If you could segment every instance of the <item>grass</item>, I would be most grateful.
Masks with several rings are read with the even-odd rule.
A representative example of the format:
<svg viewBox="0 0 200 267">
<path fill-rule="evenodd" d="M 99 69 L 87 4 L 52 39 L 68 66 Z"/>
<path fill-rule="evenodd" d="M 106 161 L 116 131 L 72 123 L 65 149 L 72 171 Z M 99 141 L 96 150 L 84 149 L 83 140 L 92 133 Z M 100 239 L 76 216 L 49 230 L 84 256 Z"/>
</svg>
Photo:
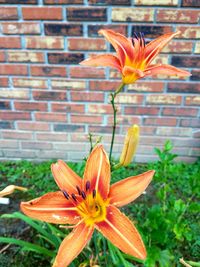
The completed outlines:
<svg viewBox="0 0 200 267">
<path fill-rule="evenodd" d="M 114 266 L 163 267 L 184 266 L 179 263 L 179 259 L 183 257 L 186 261 L 190 261 L 191 266 L 200 266 L 200 227 L 199 223 L 200 205 L 198 201 L 200 184 L 200 161 L 192 164 L 178 163 L 174 163 L 173 159 L 177 156 L 172 153 L 172 145 L 167 141 L 163 150 L 155 150 L 159 157 L 158 161 L 154 163 L 142 164 L 132 164 L 128 167 L 118 169 L 112 173 L 112 183 L 129 176 L 136 175 L 153 168 L 156 172 L 153 181 L 147 190 L 146 194 L 142 195 L 134 202 L 122 209 L 135 223 L 138 229 L 142 235 L 148 251 L 148 257 L 146 262 L 140 262 L 127 255 L 123 254 L 110 243 L 103 238 L 100 234 L 96 233 L 90 243 L 69 267 L 82 266 L 91 266 L 91 261 L 102 267 L 107 266 Z M 36 251 L 26 249 L 22 246 L 11 245 L 0 254 L 0 267 L 14 266 L 21 267 L 37 266 L 46 267 L 50 265 L 57 250 L 58 244 L 68 232 L 59 233 L 60 229 L 52 227 L 48 224 L 31 220 L 25 222 L 26 218 L 17 219 L 19 215 L 16 214 L 11 216 L 13 218 L 0 218 L 0 235 L 6 237 L 12 237 L 32 243 L 52 251 L 52 256 L 38 254 Z M 52 162 L 36 163 L 24 161 L 18 162 L 0 162 L 1 187 L 3 188 L 9 184 L 15 184 L 30 188 L 27 192 L 17 192 L 11 196 L 11 207 L 1 205 L 1 213 L 11 213 L 19 210 L 18 203 L 23 200 L 29 200 L 48 192 L 58 190 L 50 171 L 50 166 Z M 84 163 L 69 163 L 70 167 L 82 177 L 85 165 Z M 44 235 L 52 237 L 52 233 L 59 238 L 56 242 L 44 239 Z M 31 226 L 32 221 L 39 226 L 35 228 Z M 6 244 L 2 241 L 1 248 L 5 248 Z M 47 232 L 38 232 L 39 227 Z"/>
</svg>

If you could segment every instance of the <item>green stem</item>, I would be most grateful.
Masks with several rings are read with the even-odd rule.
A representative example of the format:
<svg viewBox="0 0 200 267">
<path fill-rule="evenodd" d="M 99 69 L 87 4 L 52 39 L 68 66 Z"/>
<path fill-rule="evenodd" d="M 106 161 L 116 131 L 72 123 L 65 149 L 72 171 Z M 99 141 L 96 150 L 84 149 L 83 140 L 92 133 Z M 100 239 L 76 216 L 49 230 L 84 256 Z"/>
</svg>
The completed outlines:
<svg viewBox="0 0 200 267">
<path fill-rule="evenodd" d="M 115 105 L 115 98 L 120 91 L 122 90 L 125 85 L 126 84 L 122 83 L 120 85 L 114 93 L 111 93 L 111 100 L 110 102 L 112 106 L 113 110 L 113 125 L 112 136 L 110 149 L 109 158 L 109 159 L 111 163 L 112 153 L 114 142 L 115 137 L 116 125 L 117 122 L 116 121 L 117 109 Z"/>
</svg>

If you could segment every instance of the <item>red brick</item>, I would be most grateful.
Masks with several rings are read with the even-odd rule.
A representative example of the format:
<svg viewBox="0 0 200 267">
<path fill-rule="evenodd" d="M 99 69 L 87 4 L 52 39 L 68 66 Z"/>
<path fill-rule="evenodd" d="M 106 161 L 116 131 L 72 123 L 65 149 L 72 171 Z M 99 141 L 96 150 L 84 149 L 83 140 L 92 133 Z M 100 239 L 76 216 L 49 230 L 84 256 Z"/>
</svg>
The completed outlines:
<svg viewBox="0 0 200 267">
<path fill-rule="evenodd" d="M 0 48 L 10 49 L 11 48 L 21 48 L 21 44 L 20 37 L 0 37 Z"/>
<path fill-rule="evenodd" d="M 0 114 L 0 119 L 3 120 L 30 120 L 31 118 L 31 117 L 30 113 L 26 112 L 22 112 L 10 111 L 5 111 L 7 112 L 1 111 Z"/>
<path fill-rule="evenodd" d="M 192 39 L 199 39 L 200 37 L 200 26 L 189 26 L 191 27 L 185 26 L 178 26 L 177 25 L 176 30 L 181 32 L 177 37 L 177 38 Z"/>
<path fill-rule="evenodd" d="M 45 36 L 47 37 L 41 36 L 33 36 L 31 37 L 25 37 L 26 43 L 26 48 L 39 49 L 53 49 L 51 50 L 58 49 L 64 49 L 64 41 L 63 37 L 53 37 Z"/>
<path fill-rule="evenodd" d="M 87 2 L 91 5 L 97 5 L 95 4 L 104 5 L 131 5 L 131 0 L 90 0 Z"/>
<path fill-rule="evenodd" d="M 90 90 L 101 91 L 113 91 L 113 92 L 117 89 L 120 84 L 120 82 L 113 81 L 109 81 L 105 80 L 107 81 L 89 81 L 89 86 Z"/>
<path fill-rule="evenodd" d="M 0 3 L 4 3 L 8 5 L 9 4 L 16 4 L 14 5 L 19 4 L 24 4 L 28 5 L 37 4 L 38 2 L 38 0 L 0 0 Z"/>
<path fill-rule="evenodd" d="M 48 62 L 54 64 L 77 64 L 83 60 L 84 58 L 84 54 L 82 53 L 64 53 L 61 52 L 57 53 L 48 53 Z"/>
<path fill-rule="evenodd" d="M 94 78 L 98 79 L 101 78 L 105 79 L 105 69 L 101 68 L 86 67 L 82 67 L 74 66 L 69 68 L 70 77 L 73 78 Z"/>
<path fill-rule="evenodd" d="M 192 53 L 193 46 L 193 42 L 176 41 L 171 41 L 162 51 L 162 53 Z"/>
<path fill-rule="evenodd" d="M 28 141 L 30 142 L 23 141 L 25 142 L 21 142 L 21 145 L 22 149 L 29 149 L 33 150 L 34 149 L 45 150 L 52 149 L 53 145 L 52 147 L 52 143 L 46 142 L 32 142 Z"/>
<path fill-rule="evenodd" d="M 110 29 L 114 31 L 122 34 L 126 36 L 127 34 L 127 25 L 121 24 L 116 24 L 118 25 L 112 24 L 108 24 L 104 25 L 100 24 L 93 24 L 91 25 L 92 24 L 88 25 L 88 36 L 93 37 L 99 37 L 98 31 L 101 29 Z"/>
<path fill-rule="evenodd" d="M 121 116 L 118 115 L 116 121 L 117 119 L 117 124 L 122 125 L 126 125 L 139 124 L 141 123 L 141 119 L 139 117 L 135 116 L 129 116 L 125 115 Z M 113 116 L 108 116 L 108 125 L 113 125 Z"/>
<path fill-rule="evenodd" d="M 98 135 L 101 134 L 101 135 L 109 133 L 111 134 L 112 132 L 112 128 L 113 130 L 112 126 L 106 126 L 108 127 L 103 126 L 99 126 L 95 125 L 96 126 L 91 125 L 93 126 L 89 126 L 89 132 L 94 133 L 98 133 Z M 116 134 L 119 133 L 119 127 L 116 127 Z"/>
<path fill-rule="evenodd" d="M 200 126 L 200 119 L 198 118 L 193 118 L 195 119 L 189 118 L 191 119 L 181 119 L 180 121 L 180 125 L 184 127 L 186 127 L 199 128 Z"/>
<path fill-rule="evenodd" d="M 101 8 L 83 7 L 74 8 L 76 7 L 70 7 L 68 8 L 67 9 L 67 17 L 68 21 L 105 21 L 107 20 L 107 15 L 106 8 Z"/>
<path fill-rule="evenodd" d="M 43 89 L 47 88 L 46 80 L 42 79 L 28 78 L 12 78 L 14 87 L 25 88 L 36 88 Z"/>
<path fill-rule="evenodd" d="M 194 117 L 198 115 L 198 109 L 193 108 L 189 108 L 183 107 L 185 108 L 163 108 L 162 114 L 165 116 L 165 115 L 170 116 L 175 116 L 186 117 L 184 116 L 189 117 Z"/>
<path fill-rule="evenodd" d="M 200 12 L 199 10 L 195 10 L 189 9 L 185 10 L 167 9 L 168 10 L 162 9 L 158 10 L 157 11 L 157 21 L 160 22 L 179 23 L 198 23 Z"/>
<path fill-rule="evenodd" d="M 29 122 L 17 122 L 17 128 L 21 130 L 36 131 L 49 131 L 50 129 L 50 125 L 48 123 L 42 122 L 33 122 L 27 121 Z"/>
<path fill-rule="evenodd" d="M 200 97 L 198 96 L 187 96 L 185 99 L 185 105 L 187 105 L 194 106 L 192 105 L 197 106 L 195 105 L 200 106 Z"/>
<path fill-rule="evenodd" d="M 195 81 L 199 81 L 200 79 L 200 69 L 194 69 L 191 71 L 192 77 L 191 75 L 190 80 Z"/>
<path fill-rule="evenodd" d="M 7 54 L 9 63 L 10 62 L 25 62 L 30 63 L 28 62 L 35 63 L 40 63 L 44 62 L 44 54 L 41 52 L 18 51 L 8 51 Z"/>
<path fill-rule="evenodd" d="M 172 26 L 160 25 L 151 25 L 153 24 L 148 25 L 144 24 L 146 25 L 136 25 L 132 26 L 132 30 L 131 35 L 134 36 L 134 32 L 143 32 L 145 38 L 156 38 L 163 34 L 171 32 L 173 32 L 173 30 Z"/>
<path fill-rule="evenodd" d="M 141 104 L 143 101 L 143 96 L 141 95 L 136 95 L 124 93 L 123 94 L 119 95 L 121 94 L 117 95 L 115 103 L 116 101 L 116 103 L 125 104 Z"/>
<path fill-rule="evenodd" d="M 124 114 L 135 115 L 158 115 L 160 110 L 160 108 L 154 107 L 149 107 L 147 106 L 143 107 L 139 106 L 141 107 L 125 107 L 124 110 Z"/>
<path fill-rule="evenodd" d="M 166 90 L 170 92 L 183 93 L 200 93 L 200 84 L 196 82 L 197 83 L 188 83 L 186 82 L 182 83 L 178 82 L 180 83 L 168 83 L 168 90 Z"/>
<path fill-rule="evenodd" d="M 182 6 L 185 7 L 200 7 L 200 2 L 197 0 L 182 0 Z"/>
<path fill-rule="evenodd" d="M 10 150 L 4 150 L 4 154 L 5 158 L 15 158 L 20 160 L 21 159 L 26 159 L 24 160 L 30 159 L 34 159 L 39 157 L 36 157 L 35 151 L 25 150 L 26 151 L 22 150 L 16 149 L 18 150 L 14 150 L 8 149 Z"/>
<path fill-rule="evenodd" d="M 139 82 L 128 85 L 128 89 L 129 91 L 144 92 L 163 92 L 164 88 L 164 83 L 162 82 L 152 82 L 146 81 L 144 82 Z"/>
<path fill-rule="evenodd" d="M 178 95 L 163 95 L 159 94 L 161 95 L 147 95 L 146 98 L 146 102 L 147 104 L 164 105 L 180 105 L 182 100 L 182 97 Z"/>
<path fill-rule="evenodd" d="M 1 7 L 0 12 L 0 20 L 14 20 L 18 19 L 18 17 L 17 8 L 15 7 Z"/>
<path fill-rule="evenodd" d="M 67 100 L 66 93 L 67 92 L 49 91 L 44 91 L 41 90 L 37 91 L 33 91 L 33 97 L 35 100 L 39 100 L 44 101 L 42 100 L 53 101 L 65 101 Z"/>
<path fill-rule="evenodd" d="M 112 10 L 112 21 L 122 21 L 133 22 L 131 21 L 140 22 L 153 22 L 154 18 L 154 9 L 144 8 L 134 8 L 134 9 L 129 7 L 117 8 L 113 7 Z"/>
<path fill-rule="evenodd" d="M 6 100 L 2 101 L 0 99 L 0 110 L 7 110 L 11 109 L 10 102 L 11 101 L 4 101 Z"/>
<path fill-rule="evenodd" d="M 0 121 L 0 129 L 13 129 L 14 127 L 14 126 L 13 122 L 7 121 Z"/>
<path fill-rule="evenodd" d="M 18 90 L 14 89 L 15 90 L 7 89 L 1 89 L 0 92 L 0 98 L 18 99 L 29 99 L 29 94 L 28 90 L 21 90 L 23 89 Z"/>
<path fill-rule="evenodd" d="M 7 23 L 2 23 L 2 32 L 5 34 L 36 34 L 40 34 L 40 27 L 39 23 L 19 22 L 5 22 Z"/>
<path fill-rule="evenodd" d="M 0 75 L 27 75 L 28 73 L 27 66 L 25 65 L 20 65 L 12 64 L 14 65 L 8 64 L 0 65 Z"/>
<path fill-rule="evenodd" d="M 81 94 L 78 92 L 71 92 L 71 97 L 72 101 L 77 101 L 90 102 L 94 101 L 95 102 L 103 102 L 104 100 L 104 95 L 101 93 L 94 93 L 82 92 Z"/>
<path fill-rule="evenodd" d="M 85 107 L 85 106 L 81 104 L 69 103 L 51 103 L 51 108 L 52 112 L 59 112 L 76 113 L 80 113 L 80 114 L 84 113 Z"/>
<path fill-rule="evenodd" d="M 31 66 L 31 75 L 36 76 L 53 77 L 66 77 L 67 73 L 66 72 L 66 67 L 59 67 L 61 66 L 57 67 L 58 66 L 54 67 L 48 66 L 46 65 L 42 65 L 44 66 Z"/>
<path fill-rule="evenodd" d="M 47 111 L 47 109 L 48 107 L 46 102 L 25 102 L 27 101 L 20 102 L 16 102 L 15 100 L 14 105 L 15 109 L 18 110 L 23 110 L 27 111 L 25 110 L 34 111 Z"/>
<path fill-rule="evenodd" d="M 22 11 L 23 19 L 26 20 L 62 20 L 62 8 L 60 7 L 22 7 Z"/>
<path fill-rule="evenodd" d="M 37 112 L 36 111 L 35 116 L 36 121 L 42 121 L 57 122 L 67 122 L 67 115 L 65 114 L 57 113 L 53 112 L 55 113 L 46 112 L 46 113 Z"/>
<path fill-rule="evenodd" d="M 159 5 L 164 6 L 162 5 L 167 6 L 177 6 L 178 4 L 178 0 L 135 0 L 135 5 L 145 5 L 143 6 L 147 5 L 148 7 L 148 5 L 152 6 L 156 5 L 157 6 Z"/>
<path fill-rule="evenodd" d="M 19 147 L 19 143 L 17 141 L 13 140 L 1 140 L 0 145 L 1 148 L 18 148 Z"/>
<path fill-rule="evenodd" d="M 113 114 L 113 110 L 111 105 L 109 104 L 88 104 L 88 113 L 103 114 Z M 119 106 L 118 109 L 118 113 L 119 115 L 120 108 Z"/>
<path fill-rule="evenodd" d="M 0 62 L 2 62 L 6 61 L 5 52 L 1 51 L 0 52 Z"/>
<path fill-rule="evenodd" d="M 179 136 L 183 137 L 185 136 L 190 137 L 192 132 L 192 129 L 188 128 L 189 129 L 185 128 L 177 127 L 178 128 L 170 127 L 165 127 L 161 126 L 163 127 L 157 127 L 156 131 L 156 135 L 165 136 Z"/>
<path fill-rule="evenodd" d="M 71 115 L 70 118 L 71 118 L 71 122 L 74 123 L 79 123 L 94 124 L 100 124 L 102 123 L 102 119 L 104 119 L 100 116 L 84 115 Z"/>
<path fill-rule="evenodd" d="M 57 142 L 68 141 L 68 134 L 66 133 L 37 133 L 36 136 L 37 140 L 42 140 L 55 141 Z"/>
<path fill-rule="evenodd" d="M 169 117 L 167 118 L 163 118 L 151 117 L 147 117 L 149 118 L 144 118 L 144 125 L 153 125 L 168 126 L 176 126 L 177 124 L 177 120 L 178 119 Z"/>
<path fill-rule="evenodd" d="M 106 45 L 105 40 L 101 39 L 91 38 L 68 38 L 68 49 L 71 50 L 81 50 L 86 51 L 97 50 L 106 50 Z"/>
<path fill-rule="evenodd" d="M 2 131 L 2 137 L 6 139 L 10 139 L 23 140 L 31 140 L 33 137 L 32 133 L 30 132 L 31 133 L 19 131 L 15 131 L 11 130 L 13 131 Z"/>
<path fill-rule="evenodd" d="M 77 4 L 83 4 L 83 0 L 44 0 L 44 4 L 50 4 L 54 5 L 53 4 L 57 5 L 62 4 L 67 4 L 65 5 L 70 4 L 76 5 Z"/>
<path fill-rule="evenodd" d="M 54 124 L 54 131 L 57 132 L 85 132 L 85 126 L 83 125 L 66 124 L 61 124 L 61 123 L 59 124 Z"/>
<path fill-rule="evenodd" d="M 9 83 L 8 78 L 6 77 L 0 77 L 0 87 L 8 87 Z"/>
</svg>

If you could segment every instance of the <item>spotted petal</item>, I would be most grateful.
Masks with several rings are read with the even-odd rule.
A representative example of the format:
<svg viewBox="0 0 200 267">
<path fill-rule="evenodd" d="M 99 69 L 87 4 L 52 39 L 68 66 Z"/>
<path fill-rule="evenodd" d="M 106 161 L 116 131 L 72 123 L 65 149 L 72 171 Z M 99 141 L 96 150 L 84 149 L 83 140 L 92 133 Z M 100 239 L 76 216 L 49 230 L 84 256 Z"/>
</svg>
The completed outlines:
<svg viewBox="0 0 200 267">
<path fill-rule="evenodd" d="M 112 185 L 109 193 L 110 203 L 118 207 L 124 206 L 125 205 L 131 202 L 141 195 L 147 187 L 151 181 L 153 177 L 155 171 L 151 170 L 136 176 L 129 177 L 125 179 L 119 181 Z"/>
<path fill-rule="evenodd" d="M 171 76 L 177 76 L 186 77 L 192 75 L 189 72 L 175 67 L 171 65 L 163 64 L 159 64 L 161 65 L 151 65 L 143 72 L 145 72 L 145 76 L 152 75 L 163 74 Z"/>
<path fill-rule="evenodd" d="M 78 255 L 86 245 L 87 243 L 91 238 L 93 231 L 93 227 L 88 227 L 84 224 L 80 224 L 65 238 L 61 244 L 56 257 L 53 267 L 65 267 L 69 265 L 73 259 L 77 257 Z"/>
<path fill-rule="evenodd" d="M 131 221 L 123 214 L 119 211 L 119 209 L 113 206 L 109 206 L 107 209 L 107 217 L 105 221 L 96 224 L 96 228 L 108 239 L 117 247 L 124 252 L 140 259 L 144 260 L 146 257 L 146 252 L 145 247 L 139 233 Z"/>
<path fill-rule="evenodd" d="M 54 164 L 51 165 L 51 169 L 55 180 L 60 189 L 66 191 L 71 194 L 72 193 L 76 191 L 76 186 L 81 186 L 82 180 L 64 161 L 60 160 L 58 160 L 58 162 Z"/>
<path fill-rule="evenodd" d="M 90 183 L 90 190 L 95 190 L 101 193 L 102 198 L 106 199 L 107 196 L 109 191 L 110 183 L 110 165 L 109 160 L 105 151 L 102 146 L 103 145 L 99 145 L 94 148 L 89 157 L 86 164 L 83 181 L 83 190 L 85 189 L 87 181 L 91 182 Z"/>
<path fill-rule="evenodd" d="M 82 65 L 98 67 L 101 66 L 106 67 L 110 67 L 118 69 L 121 73 L 121 67 L 119 59 L 115 56 L 113 55 L 109 55 L 103 54 L 105 55 L 100 55 L 93 57 L 87 59 L 79 63 Z"/>
<path fill-rule="evenodd" d="M 59 191 L 60 192 L 54 192 L 48 193 L 40 197 L 27 202 L 21 202 L 21 206 L 20 207 L 23 212 L 28 216 L 32 218 L 51 223 L 60 224 L 73 224 L 77 223 L 80 219 L 75 207 L 64 197 L 63 193 Z"/>
</svg>

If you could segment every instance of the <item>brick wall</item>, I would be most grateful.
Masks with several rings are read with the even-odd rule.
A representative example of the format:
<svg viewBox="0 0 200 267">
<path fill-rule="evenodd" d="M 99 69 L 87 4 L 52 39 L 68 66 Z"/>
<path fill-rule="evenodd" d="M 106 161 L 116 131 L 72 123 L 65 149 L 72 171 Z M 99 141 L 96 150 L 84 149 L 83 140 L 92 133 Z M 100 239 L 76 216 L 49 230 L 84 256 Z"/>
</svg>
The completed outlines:
<svg viewBox="0 0 200 267">
<path fill-rule="evenodd" d="M 156 61 L 187 69 L 193 73 L 191 77 L 182 80 L 161 76 L 142 80 L 130 85 L 117 98 L 119 112 L 115 150 L 116 156 L 120 154 L 125 132 L 131 124 L 136 123 L 141 125 L 141 139 L 136 161 L 145 161 L 155 159 L 153 146 L 161 146 L 168 139 L 172 140 L 180 160 L 194 161 L 199 154 L 199 110 L 200 98 L 198 94 L 200 90 L 200 28 L 199 24 L 200 6 L 200 0 L 25 0 L 0 0 L 0 122 L 0 159 L 19 159 L 44 160 L 52 158 L 62 158 L 68 160 L 79 160 L 88 152 L 87 133 L 91 132 L 103 136 L 103 141 L 107 148 L 111 138 L 112 122 L 112 111 L 109 103 L 109 93 L 114 90 L 120 81 L 118 73 L 112 69 L 83 67 L 77 64 L 91 55 L 112 50 L 107 42 L 96 33 L 101 28 L 110 28 L 129 36 L 140 31 L 144 33 L 147 41 L 162 34 L 173 31 L 180 30 L 181 34 L 166 47 Z"/>
</svg>

